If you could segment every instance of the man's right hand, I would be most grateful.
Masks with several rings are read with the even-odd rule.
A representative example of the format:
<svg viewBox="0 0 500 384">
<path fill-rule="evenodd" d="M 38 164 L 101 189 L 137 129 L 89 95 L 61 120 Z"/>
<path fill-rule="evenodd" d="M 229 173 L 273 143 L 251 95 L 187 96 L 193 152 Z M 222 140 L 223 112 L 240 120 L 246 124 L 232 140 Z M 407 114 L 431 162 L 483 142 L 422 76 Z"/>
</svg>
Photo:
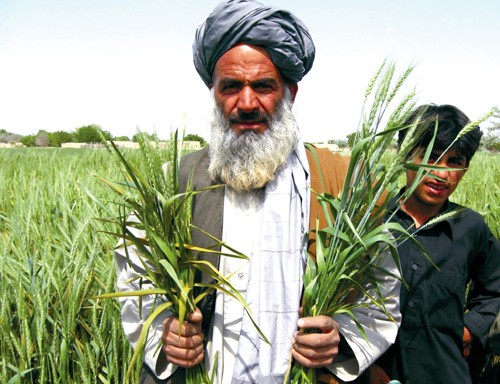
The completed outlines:
<svg viewBox="0 0 500 384">
<path fill-rule="evenodd" d="M 188 368 L 195 366 L 203 362 L 204 356 L 204 336 L 201 327 L 203 317 L 200 310 L 196 307 L 195 311 L 187 316 L 187 320 L 180 324 L 177 318 L 169 317 L 163 321 L 162 349 L 166 356 L 167 362 L 177 365 L 181 367 Z"/>
</svg>

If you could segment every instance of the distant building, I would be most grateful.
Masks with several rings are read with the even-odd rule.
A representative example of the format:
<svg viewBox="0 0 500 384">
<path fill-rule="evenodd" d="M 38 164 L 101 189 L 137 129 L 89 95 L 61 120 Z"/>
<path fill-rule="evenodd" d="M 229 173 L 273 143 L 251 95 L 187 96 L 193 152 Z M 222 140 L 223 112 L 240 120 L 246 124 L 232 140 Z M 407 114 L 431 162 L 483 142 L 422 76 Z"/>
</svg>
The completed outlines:
<svg viewBox="0 0 500 384">
<path fill-rule="evenodd" d="M 23 147 L 24 145 L 22 143 L 18 142 L 14 143 L 0 143 L 0 148 L 14 148 Z"/>
<path fill-rule="evenodd" d="M 104 145 L 99 143 L 64 143 L 60 145 L 63 148 L 104 148 Z M 119 148 L 138 149 L 140 145 L 136 142 L 128 141 L 114 141 L 115 145 Z M 201 149 L 200 142 L 196 141 L 182 141 L 182 150 L 196 150 Z M 168 142 L 159 142 L 159 146 L 165 146 Z"/>
<path fill-rule="evenodd" d="M 313 145 L 319 148 L 326 148 L 330 150 L 332 152 L 337 152 L 341 150 L 337 144 L 319 143 L 313 143 Z"/>
</svg>

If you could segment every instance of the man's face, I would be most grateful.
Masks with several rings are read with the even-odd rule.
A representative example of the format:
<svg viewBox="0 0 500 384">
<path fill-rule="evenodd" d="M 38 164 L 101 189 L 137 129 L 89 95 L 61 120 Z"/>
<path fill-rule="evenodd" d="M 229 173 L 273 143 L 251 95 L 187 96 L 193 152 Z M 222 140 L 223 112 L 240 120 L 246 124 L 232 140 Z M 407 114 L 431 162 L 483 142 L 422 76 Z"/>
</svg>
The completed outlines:
<svg viewBox="0 0 500 384">
<path fill-rule="evenodd" d="M 285 92 L 283 99 L 277 106 L 276 110 L 271 119 L 269 128 L 261 133 L 252 130 L 236 131 L 231 128 L 230 122 L 219 105 L 215 103 L 211 125 L 210 154 L 209 172 L 214 180 L 220 180 L 233 189 L 240 192 L 246 192 L 261 188 L 275 178 L 277 172 L 285 163 L 298 144 L 300 135 L 292 111 L 292 102 L 290 92 Z"/>
<path fill-rule="evenodd" d="M 231 129 L 237 134 L 249 131 L 256 133 L 262 133 L 269 129 L 271 119 L 284 95 L 286 85 L 264 48 L 242 44 L 232 48 L 222 55 L 215 67 L 213 75 L 213 90 L 215 101 L 228 121 Z M 292 98 L 295 94 L 296 88 L 292 87 Z"/>
<path fill-rule="evenodd" d="M 413 193 L 412 197 L 419 206 L 424 209 L 433 208 L 439 210 L 457 187 L 461 179 L 465 173 L 466 161 L 464 157 L 457 154 L 455 150 L 448 151 L 437 161 L 442 152 L 431 153 L 428 163 L 431 165 L 435 165 L 448 168 L 457 168 L 457 170 L 434 170 L 430 172 L 440 178 L 436 180 L 430 176 L 426 176 L 419 184 Z M 407 188 L 411 185 L 416 176 L 416 172 L 412 171 L 407 171 Z M 422 157 L 421 155 L 412 161 L 418 164 L 422 162 Z"/>
</svg>

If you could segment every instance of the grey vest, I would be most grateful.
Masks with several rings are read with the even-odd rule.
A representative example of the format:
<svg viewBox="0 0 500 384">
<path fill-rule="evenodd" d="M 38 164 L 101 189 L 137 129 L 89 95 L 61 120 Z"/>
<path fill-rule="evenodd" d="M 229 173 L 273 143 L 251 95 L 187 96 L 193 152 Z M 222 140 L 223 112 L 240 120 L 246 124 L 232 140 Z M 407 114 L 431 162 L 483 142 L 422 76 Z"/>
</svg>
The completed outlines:
<svg viewBox="0 0 500 384">
<path fill-rule="evenodd" d="M 201 192 L 193 197 L 192 206 L 192 221 L 193 225 L 209 233 L 217 239 L 222 239 L 222 230 L 224 195 L 224 188 L 220 187 L 207 191 Z M 181 191 L 185 191 L 189 182 L 192 190 L 197 191 L 216 184 L 210 177 L 208 173 L 209 154 L 207 148 L 199 151 L 183 156 L 179 173 L 179 186 Z M 158 379 L 152 371 L 144 363 L 139 380 L 139 384 L 182 384 L 186 383 L 185 370 L 179 367 L 172 376 L 165 380 Z M 198 305 L 203 315 L 203 321 L 202 326 L 204 334 L 208 336 L 208 328 L 210 324 L 215 304 L 215 292 L 203 299 Z M 193 229 L 192 234 L 192 241 L 195 245 L 206 248 L 213 248 L 215 242 L 200 231 Z M 199 255 L 200 259 L 209 261 L 218 268 L 219 262 L 219 255 L 203 253 Z M 209 282 L 207 277 L 199 272 L 196 276 L 196 281 Z"/>
<path fill-rule="evenodd" d="M 224 194 L 224 187 L 221 187 L 206 191 L 200 192 L 193 197 L 192 206 L 192 221 L 193 225 L 209 233 L 217 239 L 221 239 L 222 237 Z M 191 190 L 197 191 L 210 186 L 218 184 L 212 180 L 208 173 L 208 168 L 209 158 L 208 147 L 198 151 L 184 156 L 181 161 L 181 165 L 179 175 L 179 182 L 180 188 L 183 192 L 191 180 Z M 215 294 L 209 295 L 198 304 L 203 315 L 203 323 L 202 327 L 205 334 L 207 335 L 214 308 Z M 192 242 L 197 246 L 208 248 L 214 248 L 215 242 L 209 237 L 200 231 L 192 229 Z M 218 269 L 219 264 L 219 256 L 215 254 L 202 253 L 198 258 L 209 261 Z M 207 277 L 199 272 L 196 276 L 196 281 L 200 281 L 206 283 L 210 282 Z M 220 246 L 215 248 L 220 250 Z"/>
</svg>

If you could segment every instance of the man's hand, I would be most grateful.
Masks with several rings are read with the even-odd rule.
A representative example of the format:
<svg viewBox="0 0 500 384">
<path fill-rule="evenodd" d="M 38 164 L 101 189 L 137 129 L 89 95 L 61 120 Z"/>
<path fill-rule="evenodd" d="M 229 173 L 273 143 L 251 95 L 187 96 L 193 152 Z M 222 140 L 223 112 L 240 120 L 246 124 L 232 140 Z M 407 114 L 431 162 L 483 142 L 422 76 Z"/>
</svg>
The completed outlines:
<svg viewBox="0 0 500 384">
<path fill-rule="evenodd" d="M 201 329 L 202 315 L 200 310 L 196 307 L 195 311 L 188 315 L 187 320 L 181 326 L 177 318 L 170 317 L 163 321 L 162 348 L 168 362 L 185 368 L 189 368 L 197 365 L 203 362 L 204 356 L 204 346 L 203 344 L 204 336 Z"/>
<path fill-rule="evenodd" d="M 469 357 L 471 351 L 473 338 L 472 334 L 470 332 L 467 327 L 464 327 L 463 340 L 463 356 L 465 357 Z"/>
<path fill-rule="evenodd" d="M 374 363 L 369 369 L 369 384 L 386 384 L 390 382 L 390 378 L 389 377 L 383 368 Z"/>
<path fill-rule="evenodd" d="M 338 346 L 340 341 L 339 328 L 338 324 L 328 316 L 318 316 L 314 317 L 306 317 L 298 320 L 299 331 L 295 333 L 292 355 L 294 359 L 299 363 L 308 368 L 320 368 L 325 367 L 331 364 L 338 353 Z M 322 333 L 303 333 L 308 329 L 313 329 L 320 330 Z"/>
</svg>

